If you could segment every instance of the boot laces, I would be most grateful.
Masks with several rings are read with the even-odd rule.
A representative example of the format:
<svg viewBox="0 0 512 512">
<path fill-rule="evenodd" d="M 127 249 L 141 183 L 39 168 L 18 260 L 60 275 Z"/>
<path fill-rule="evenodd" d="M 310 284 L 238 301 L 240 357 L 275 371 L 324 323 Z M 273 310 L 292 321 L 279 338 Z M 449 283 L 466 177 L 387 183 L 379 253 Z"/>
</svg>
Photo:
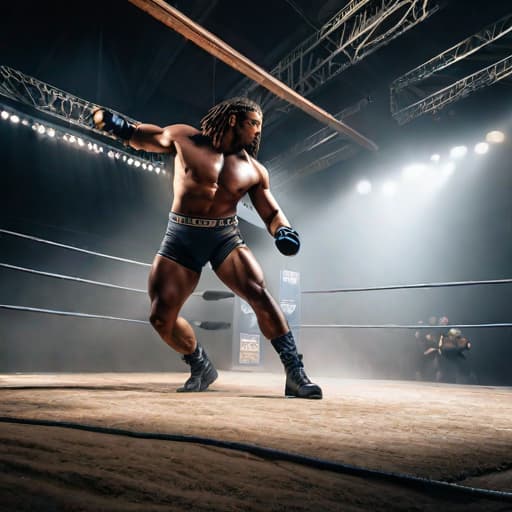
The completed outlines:
<svg viewBox="0 0 512 512">
<path fill-rule="evenodd" d="M 303 367 L 296 367 L 292 369 L 291 368 L 290 375 L 291 379 L 300 385 L 309 384 L 311 383 L 310 379 L 307 376 Z"/>
</svg>

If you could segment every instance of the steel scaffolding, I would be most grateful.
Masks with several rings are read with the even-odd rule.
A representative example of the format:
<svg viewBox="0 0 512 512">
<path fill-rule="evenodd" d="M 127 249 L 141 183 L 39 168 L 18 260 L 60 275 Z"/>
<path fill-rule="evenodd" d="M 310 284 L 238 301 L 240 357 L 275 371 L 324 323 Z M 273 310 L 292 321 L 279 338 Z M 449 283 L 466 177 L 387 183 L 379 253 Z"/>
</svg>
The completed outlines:
<svg viewBox="0 0 512 512">
<path fill-rule="evenodd" d="M 159 155 L 136 150 L 124 145 L 115 137 L 93 127 L 90 117 L 93 110 L 100 106 L 71 94 L 7 66 L 0 66 L 0 95 L 27 107 L 32 111 L 39 112 L 52 119 L 60 126 L 75 127 L 81 131 L 86 131 L 99 137 L 110 139 L 109 144 L 120 149 L 125 153 L 147 160 L 158 166 L 164 166 L 163 158 Z M 138 122 L 123 114 L 118 113 L 134 124 Z"/>
<path fill-rule="evenodd" d="M 426 93 L 422 87 L 427 79 L 431 77 L 435 79 L 436 74 L 476 53 L 486 47 L 492 50 L 492 44 L 503 38 L 512 39 L 512 15 L 508 15 L 497 22 L 488 26 L 395 80 L 390 86 L 390 95 L 391 113 L 399 124 L 405 124 L 425 113 L 438 111 L 448 104 L 465 97 L 477 90 L 495 83 L 509 76 L 512 72 L 512 54 L 488 66 L 457 80 L 448 86 L 438 86 L 434 92 Z M 432 87 L 432 79 L 429 85 Z"/>
<path fill-rule="evenodd" d="M 434 14 L 440 8 L 431 0 L 352 0 L 309 38 L 304 41 L 280 61 L 270 72 L 274 76 L 304 96 L 308 96 L 320 87 L 343 71 Z M 265 112 L 266 123 L 270 124 L 278 116 L 291 108 L 274 96 L 265 91 L 258 85 L 245 80 L 237 89 L 239 94 L 248 95 L 259 101 Z"/>
</svg>

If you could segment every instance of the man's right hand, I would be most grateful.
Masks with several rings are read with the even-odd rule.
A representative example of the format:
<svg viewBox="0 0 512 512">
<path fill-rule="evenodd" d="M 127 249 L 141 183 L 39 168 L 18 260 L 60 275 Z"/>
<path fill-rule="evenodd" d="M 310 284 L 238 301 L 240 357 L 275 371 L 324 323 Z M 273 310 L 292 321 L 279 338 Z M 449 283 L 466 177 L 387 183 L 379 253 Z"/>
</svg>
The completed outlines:
<svg viewBox="0 0 512 512">
<path fill-rule="evenodd" d="M 113 134 L 126 141 L 128 141 L 132 136 L 136 127 L 121 116 L 106 109 L 99 108 L 92 111 L 92 118 L 95 128 Z"/>
</svg>

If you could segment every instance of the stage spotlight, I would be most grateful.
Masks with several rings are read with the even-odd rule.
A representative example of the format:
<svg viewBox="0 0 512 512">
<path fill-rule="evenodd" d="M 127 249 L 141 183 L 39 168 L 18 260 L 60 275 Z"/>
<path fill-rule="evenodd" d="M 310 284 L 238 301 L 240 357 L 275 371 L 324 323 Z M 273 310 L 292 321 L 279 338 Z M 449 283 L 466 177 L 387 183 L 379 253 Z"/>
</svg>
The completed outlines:
<svg viewBox="0 0 512 512">
<path fill-rule="evenodd" d="M 71 143 L 75 143 L 76 141 L 76 137 L 72 135 L 70 135 L 68 141 Z"/>
<path fill-rule="evenodd" d="M 107 154 L 108 157 L 110 158 L 114 158 L 114 152 L 111 150 L 109 150 Z"/>
<path fill-rule="evenodd" d="M 10 116 L 10 121 L 15 124 L 18 124 L 20 121 L 20 117 L 14 114 Z"/>
<path fill-rule="evenodd" d="M 37 128 L 38 133 L 41 134 L 45 134 L 46 130 L 46 128 L 42 125 L 40 124 Z"/>
<path fill-rule="evenodd" d="M 486 136 L 486 140 L 488 143 L 495 144 L 504 142 L 505 138 L 505 134 L 502 132 L 498 130 L 494 130 L 489 132 L 488 132 Z"/>
<path fill-rule="evenodd" d="M 360 180 L 356 187 L 358 193 L 362 195 L 366 195 L 370 193 L 372 189 L 372 186 L 370 181 L 366 180 Z"/>
<path fill-rule="evenodd" d="M 141 166 L 141 162 L 136 160 L 134 162 L 134 166 L 138 168 L 139 167 Z"/>
<path fill-rule="evenodd" d="M 485 154 L 488 152 L 489 148 L 489 144 L 485 142 L 480 142 L 475 145 L 474 150 L 475 153 L 480 155 Z"/>
<path fill-rule="evenodd" d="M 452 148 L 450 151 L 450 157 L 455 159 L 462 158 L 466 155 L 468 150 L 466 146 L 460 145 L 462 146 L 457 146 Z"/>
<path fill-rule="evenodd" d="M 148 171 L 152 171 L 154 169 L 153 165 L 149 164 L 148 167 Z"/>
<path fill-rule="evenodd" d="M 391 181 L 388 181 L 383 184 L 382 189 L 382 193 L 387 196 L 393 196 L 396 192 L 397 186 L 395 182 Z"/>
<path fill-rule="evenodd" d="M 85 143 L 82 138 L 78 138 L 77 141 L 78 145 L 81 147 L 82 147 L 86 144 Z"/>
<path fill-rule="evenodd" d="M 3 120 L 7 120 L 9 117 L 9 113 L 7 111 L 3 110 L 0 115 L 0 116 Z"/>
<path fill-rule="evenodd" d="M 156 174 L 160 174 L 161 170 L 159 167 L 156 167 L 155 170 Z"/>
<path fill-rule="evenodd" d="M 56 133 L 54 129 L 52 128 L 48 128 L 47 133 L 48 136 L 52 138 L 55 137 L 55 133 Z"/>
<path fill-rule="evenodd" d="M 409 165 L 403 168 L 402 172 L 402 176 L 405 180 L 409 181 L 413 181 L 419 178 L 424 175 L 424 174 L 428 169 L 427 165 L 418 163 L 416 164 Z"/>
<path fill-rule="evenodd" d="M 134 161 L 132 158 L 128 158 L 127 163 L 128 165 L 132 165 Z"/>
</svg>

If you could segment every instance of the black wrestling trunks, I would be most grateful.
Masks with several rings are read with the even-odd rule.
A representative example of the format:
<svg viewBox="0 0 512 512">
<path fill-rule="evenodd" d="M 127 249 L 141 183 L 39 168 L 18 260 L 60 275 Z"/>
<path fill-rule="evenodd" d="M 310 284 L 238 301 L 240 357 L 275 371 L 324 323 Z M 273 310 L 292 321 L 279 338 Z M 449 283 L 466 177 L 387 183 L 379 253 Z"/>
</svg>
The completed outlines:
<svg viewBox="0 0 512 512">
<path fill-rule="evenodd" d="M 238 220 L 236 216 L 226 218 L 214 219 L 191 217 L 171 212 L 166 232 L 160 247 L 158 254 L 170 259 L 200 274 L 204 265 L 209 261 L 214 270 L 220 265 L 233 249 L 245 244 L 238 229 Z"/>
</svg>

